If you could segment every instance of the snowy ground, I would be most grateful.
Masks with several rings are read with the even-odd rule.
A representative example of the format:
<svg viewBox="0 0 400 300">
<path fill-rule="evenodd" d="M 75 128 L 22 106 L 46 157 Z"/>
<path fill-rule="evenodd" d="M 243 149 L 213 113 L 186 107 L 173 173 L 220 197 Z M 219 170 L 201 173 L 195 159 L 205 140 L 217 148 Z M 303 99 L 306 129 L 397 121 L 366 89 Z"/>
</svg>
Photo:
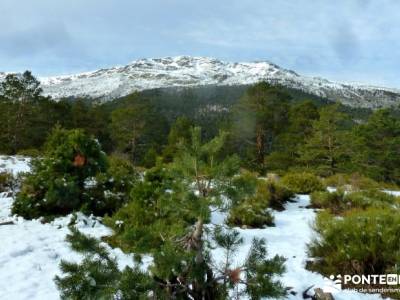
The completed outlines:
<svg viewBox="0 0 400 300">
<path fill-rule="evenodd" d="M 351 291 L 341 290 L 334 286 L 334 282 L 317 273 L 311 272 L 305 269 L 305 264 L 307 256 L 306 251 L 306 244 L 311 240 L 313 233 L 310 225 L 312 224 L 315 217 L 315 212 L 311 209 L 304 208 L 309 204 L 310 199 L 308 195 L 298 195 L 295 202 L 287 204 L 285 211 L 274 213 L 276 226 L 263 229 L 244 229 L 236 228 L 244 239 L 244 244 L 237 255 L 237 262 L 238 264 L 245 259 L 251 244 L 252 238 L 265 238 L 267 241 L 268 252 L 270 256 L 281 255 L 287 259 L 285 263 L 286 271 L 281 280 L 286 287 L 292 287 L 292 290 L 296 292 L 296 295 L 289 295 L 287 299 L 303 299 L 302 294 L 304 290 L 311 286 L 323 288 L 324 291 L 331 292 L 336 300 L 370 300 L 383 299 L 380 295 L 363 294 Z M 212 221 L 213 224 L 222 224 L 224 217 L 222 214 L 214 213 Z M 216 255 L 221 257 L 221 252 L 216 251 Z"/>
<path fill-rule="evenodd" d="M 65 235 L 69 232 L 67 226 L 71 216 L 59 218 L 48 224 L 43 224 L 36 220 L 30 221 L 10 216 L 10 209 L 13 199 L 0 194 L 0 223 L 6 221 L 14 221 L 14 225 L 0 225 L 0 299 L 11 299 L 16 300 L 29 299 L 48 300 L 59 299 L 59 294 L 53 281 L 54 276 L 59 273 L 59 264 L 61 259 L 70 260 L 78 260 L 82 258 L 80 254 L 74 253 L 65 241 Z M 247 254 L 253 237 L 262 237 L 267 239 L 269 255 L 279 254 L 287 258 L 286 265 L 287 270 L 282 279 L 285 286 L 291 287 L 298 295 L 289 295 L 288 299 L 302 299 L 302 292 L 308 287 L 312 285 L 323 288 L 332 292 L 336 300 L 350 300 L 383 299 L 378 295 L 371 295 L 339 290 L 335 288 L 334 283 L 318 274 L 305 270 L 306 250 L 306 243 L 310 241 L 312 234 L 310 226 L 315 217 L 314 211 L 304 208 L 309 202 L 309 196 L 302 195 L 297 197 L 296 202 L 288 204 L 285 211 L 275 213 L 275 219 L 276 227 L 261 229 L 238 229 L 246 242 L 240 249 L 236 257 L 238 261 L 243 261 Z M 79 215 L 78 228 L 85 233 L 98 237 L 110 234 L 110 230 L 93 218 Z M 15 174 L 21 171 L 25 172 L 29 170 L 29 159 L 0 156 L 0 170 L 9 169 Z M 119 249 L 112 249 L 112 253 L 117 257 L 121 267 L 132 264 L 131 257 L 122 253 Z M 214 212 L 211 223 L 220 224 L 224 221 L 224 215 Z M 217 257 L 223 255 L 217 251 L 215 253 Z"/>
<path fill-rule="evenodd" d="M 30 160 L 31 159 L 21 156 L 8 156 L 0 155 L 0 172 L 2 172 L 6 171 L 15 175 L 22 172 L 29 172 L 30 168 L 29 164 Z"/>
<path fill-rule="evenodd" d="M 13 199 L 8 197 L 4 194 L 0 194 L 0 223 L 7 221 L 13 221 L 14 225 L 0 225 L 0 299 L 25 300 L 46 300 L 59 299 L 59 293 L 53 281 L 55 275 L 59 273 L 59 266 L 61 259 L 72 261 L 79 261 L 83 256 L 73 251 L 65 240 L 65 235 L 69 233 L 68 226 L 71 216 L 59 218 L 48 224 L 43 224 L 37 220 L 30 221 L 10 216 L 10 210 Z M 77 227 L 83 232 L 96 237 L 100 237 L 111 234 L 111 230 L 103 225 L 95 217 L 89 217 L 78 214 Z M 0 171 L 8 170 L 14 173 L 29 171 L 29 159 L 0 156 Z M 117 258 L 121 268 L 127 265 L 132 265 L 132 257 L 126 255 L 119 249 L 109 249 Z"/>
</svg>

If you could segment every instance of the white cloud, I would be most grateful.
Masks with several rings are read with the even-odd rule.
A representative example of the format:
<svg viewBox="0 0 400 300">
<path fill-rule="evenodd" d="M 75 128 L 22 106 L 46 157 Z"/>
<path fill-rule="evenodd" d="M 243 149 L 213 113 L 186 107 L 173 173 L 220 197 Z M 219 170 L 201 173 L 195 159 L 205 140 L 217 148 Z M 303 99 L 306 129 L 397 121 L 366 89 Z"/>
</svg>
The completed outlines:
<svg viewBox="0 0 400 300">
<path fill-rule="evenodd" d="M 39 74 L 54 74 L 79 71 L 125 63 L 137 58 L 183 54 L 213 56 L 229 60 L 268 60 L 303 73 L 325 76 L 335 79 L 375 82 L 400 86 L 400 54 L 399 50 L 400 22 L 398 15 L 400 1 L 392 0 L 371 1 L 367 0 L 310 1 L 306 0 L 218 0 L 171 0 L 136 1 L 126 0 L 111 1 L 107 0 L 1 0 L 0 5 L 0 28 L 0 64 L 4 70 L 17 70 L 30 69 Z"/>
</svg>

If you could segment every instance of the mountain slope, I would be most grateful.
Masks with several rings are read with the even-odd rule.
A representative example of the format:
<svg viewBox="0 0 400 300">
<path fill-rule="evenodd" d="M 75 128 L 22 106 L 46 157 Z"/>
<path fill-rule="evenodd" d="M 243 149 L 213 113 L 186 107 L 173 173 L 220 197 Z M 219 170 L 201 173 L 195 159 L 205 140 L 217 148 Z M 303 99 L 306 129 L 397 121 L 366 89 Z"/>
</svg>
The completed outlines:
<svg viewBox="0 0 400 300">
<path fill-rule="evenodd" d="M 371 108 L 386 107 L 400 104 L 400 90 L 354 84 L 333 82 L 320 78 L 302 76 L 290 70 L 283 69 L 276 65 L 268 62 L 230 63 L 211 58 L 201 57 L 178 56 L 154 59 L 141 59 L 124 66 L 105 69 L 75 75 L 40 78 L 45 93 L 55 98 L 72 97 L 86 97 L 98 99 L 105 101 L 125 96 L 133 92 L 156 88 L 184 86 L 182 87 L 210 85 L 239 85 L 252 84 L 264 80 L 273 84 L 279 84 L 287 87 L 301 90 L 308 93 L 334 101 L 339 100 L 344 104 L 354 107 Z"/>
</svg>

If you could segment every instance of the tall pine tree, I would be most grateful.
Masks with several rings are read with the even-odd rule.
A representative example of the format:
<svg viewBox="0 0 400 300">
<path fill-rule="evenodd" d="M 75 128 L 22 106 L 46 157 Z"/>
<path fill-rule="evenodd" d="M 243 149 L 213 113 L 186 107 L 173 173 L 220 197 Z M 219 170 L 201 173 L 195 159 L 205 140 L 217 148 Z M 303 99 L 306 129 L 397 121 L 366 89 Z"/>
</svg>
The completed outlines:
<svg viewBox="0 0 400 300">
<path fill-rule="evenodd" d="M 311 136 L 307 139 L 305 144 L 301 151 L 301 155 L 300 160 L 304 163 L 307 168 L 310 168 L 316 171 L 322 175 L 331 175 L 341 170 L 348 161 L 349 159 L 349 132 L 344 129 L 343 126 L 347 116 L 343 113 L 339 111 L 339 104 L 332 105 L 321 108 L 319 119 L 314 121 L 313 123 Z"/>
<path fill-rule="evenodd" d="M 40 86 L 40 82 L 32 75 L 30 71 L 27 71 L 22 74 L 7 74 L 0 87 L 0 92 L 2 100 L 3 116 L 1 129 L 3 142 L 7 143 L 9 152 L 15 153 L 19 150 L 29 147 L 37 135 L 36 127 L 38 120 L 37 115 L 40 102 L 46 98 L 42 96 L 42 90 Z"/>
<path fill-rule="evenodd" d="M 234 128 L 233 128 L 237 141 L 237 147 L 247 158 L 248 163 L 251 167 L 263 172 L 268 167 L 265 163 L 265 156 L 271 151 L 277 135 L 287 124 L 289 106 L 288 101 L 291 97 L 278 86 L 273 86 L 265 82 L 261 82 L 249 88 L 239 102 L 233 109 Z"/>
<path fill-rule="evenodd" d="M 365 124 L 362 124 L 354 128 L 354 135 L 356 138 L 358 148 L 356 150 L 354 160 L 357 165 L 358 171 L 364 173 L 374 179 L 380 181 L 384 181 L 400 184 L 400 119 L 393 114 L 389 109 L 382 109 L 373 113 Z"/>
</svg>

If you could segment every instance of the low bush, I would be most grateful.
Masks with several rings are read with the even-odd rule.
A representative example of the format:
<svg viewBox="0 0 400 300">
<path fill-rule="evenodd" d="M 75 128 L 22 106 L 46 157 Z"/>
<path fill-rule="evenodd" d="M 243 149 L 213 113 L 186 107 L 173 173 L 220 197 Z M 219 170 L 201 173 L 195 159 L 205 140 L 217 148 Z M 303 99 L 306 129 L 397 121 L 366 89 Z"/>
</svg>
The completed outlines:
<svg viewBox="0 0 400 300">
<path fill-rule="evenodd" d="M 5 192 L 7 192 L 13 189 L 13 182 L 14 180 L 13 175 L 7 172 L 0 172 L 0 193 Z"/>
<path fill-rule="evenodd" d="M 286 187 L 296 194 L 307 194 L 311 193 L 315 191 L 321 191 L 326 189 L 322 181 L 318 177 L 311 173 L 302 172 L 300 173 L 288 173 L 283 177 L 281 181 L 282 185 Z"/>
<path fill-rule="evenodd" d="M 273 181 L 268 181 L 264 184 L 267 190 L 268 195 L 269 207 L 270 207 L 276 210 L 284 210 L 284 204 L 291 200 L 294 196 L 294 193 L 290 190 L 281 184 Z"/>
<path fill-rule="evenodd" d="M 131 189 L 135 183 L 138 179 L 138 174 L 136 170 L 131 161 L 125 158 L 113 155 L 115 156 L 110 156 L 108 161 L 109 165 L 107 172 L 112 182 L 112 187 L 116 192 L 125 193 L 129 193 Z"/>
<path fill-rule="evenodd" d="M 348 205 L 352 208 L 356 208 L 365 209 L 370 207 L 383 208 L 387 207 L 388 208 L 395 208 L 395 209 L 399 208 L 400 202 L 400 198 L 382 191 L 376 190 L 370 190 L 366 191 L 362 191 L 350 193 L 346 194 L 345 199 Z"/>
<path fill-rule="evenodd" d="M 248 182 L 250 185 L 242 185 L 241 192 L 237 193 L 243 198 L 237 199 L 232 204 L 227 221 L 228 225 L 233 226 L 260 228 L 273 225 L 273 216 L 271 215 L 270 208 L 278 210 L 284 210 L 284 204 L 293 197 L 293 193 L 284 187 L 275 182 L 266 180 L 258 179 L 255 181 L 247 179 L 247 180 L 240 181 L 241 183 Z"/>
<path fill-rule="evenodd" d="M 225 195 L 229 198 L 231 202 L 231 206 L 234 206 L 241 202 L 244 198 L 250 195 L 253 195 L 256 191 L 259 179 L 256 173 L 253 173 L 246 170 L 243 170 L 240 174 L 233 177 L 230 183 L 226 186 Z"/>
<path fill-rule="evenodd" d="M 31 148 L 33 149 L 26 149 L 20 150 L 16 153 L 19 155 L 29 157 L 39 157 L 40 155 L 40 151 L 37 149 Z"/>
<path fill-rule="evenodd" d="M 256 182 L 255 191 L 251 194 L 240 201 L 233 205 L 229 212 L 229 215 L 227 221 L 228 225 L 233 226 L 247 227 L 254 228 L 261 228 L 265 226 L 273 226 L 273 217 L 268 209 L 270 205 L 270 194 L 266 183 L 260 180 Z"/>
<path fill-rule="evenodd" d="M 138 175 L 133 165 L 129 160 L 116 156 L 111 156 L 108 160 L 108 168 L 106 172 L 98 173 L 93 179 L 89 180 L 86 184 L 85 196 L 96 201 L 88 201 L 84 203 L 81 209 L 84 212 L 90 213 L 95 211 L 100 215 L 109 214 L 113 213 L 129 200 L 129 194 L 133 186 L 138 179 Z"/>
<path fill-rule="evenodd" d="M 318 214 L 314 227 L 318 235 L 308 246 L 309 255 L 315 259 L 310 268 L 321 273 L 326 275 L 335 274 L 388 274 L 392 273 L 399 260 L 400 226 L 400 214 L 392 209 L 384 208 L 369 208 L 365 210 L 352 210 L 347 212 L 341 217 L 337 217 L 325 211 Z"/>
<path fill-rule="evenodd" d="M 310 195 L 310 199 L 311 205 L 312 207 L 322 209 L 322 208 L 326 209 L 330 209 L 331 211 L 335 213 L 341 210 L 344 204 L 345 204 L 345 199 L 344 201 L 345 194 L 343 190 L 338 190 L 333 192 L 325 191 L 318 191 L 314 192 Z"/>
<path fill-rule="evenodd" d="M 146 168 L 151 168 L 155 166 L 156 165 L 158 153 L 154 147 L 151 147 L 145 154 L 143 158 L 142 165 Z"/>
<path fill-rule="evenodd" d="M 354 191 L 370 189 L 375 189 L 379 188 L 379 183 L 367 177 L 361 175 L 357 173 L 351 174 L 336 174 L 326 178 L 324 180 L 325 185 L 340 188 L 345 188 L 349 190 Z"/>
<path fill-rule="evenodd" d="M 227 220 L 227 224 L 231 226 L 236 226 L 248 228 L 261 228 L 265 226 L 274 226 L 274 219 L 271 213 L 263 204 L 259 203 L 255 203 L 251 201 L 247 200 L 241 204 L 234 207 L 230 210 L 229 215 Z"/>
<path fill-rule="evenodd" d="M 132 189 L 129 202 L 110 217 L 105 217 L 104 222 L 114 230 L 115 234 L 106 240 L 114 246 L 117 246 L 126 251 L 132 251 L 138 253 L 150 252 L 158 248 L 164 241 L 169 239 L 174 236 L 180 236 L 184 234 L 188 226 L 194 223 L 195 219 L 195 213 L 199 211 L 195 206 L 197 202 L 193 193 L 188 191 L 179 181 L 174 179 L 173 174 L 167 169 L 161 166 L 157 166 L 145 172 L 143 181 L 137 182 Z"/>
<path fill-rule="evenodd" d="M 345 193 L 344 191 L 340 189 L 334 192 L 315 192 L 311 194 L 311 203 L 313 207 L 329 209 L 331 213 L 340 214 L 348 210 L 356 208 L 361 209 L 366 209 L 371 207 L 380 208 L 400 208 L 400 198 L 378 190 L 369 190 Z"/>
</svg>

